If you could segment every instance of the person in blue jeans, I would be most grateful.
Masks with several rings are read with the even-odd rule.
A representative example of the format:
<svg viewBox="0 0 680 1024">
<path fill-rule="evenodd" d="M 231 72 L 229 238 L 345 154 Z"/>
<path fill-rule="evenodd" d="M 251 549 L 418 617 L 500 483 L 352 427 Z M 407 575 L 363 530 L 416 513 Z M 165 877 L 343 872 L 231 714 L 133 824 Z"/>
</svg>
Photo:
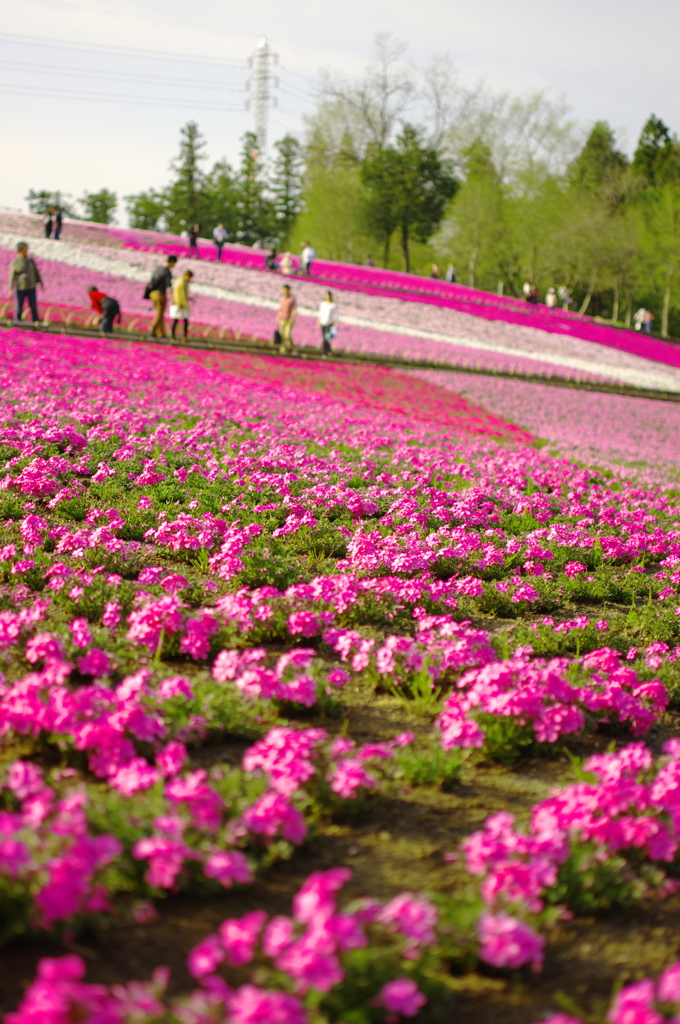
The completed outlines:
<svg viewBox="0 0 680 1024">
<path fill-rule="evenodd" d="M 15 323 L 21 322 L 24 303 L 28 301 L 32 316 L 34 325 L 39 322 L 37 299 L 37 285 L 44 286 L 39 270 L 33 258 L 28 255 L 28 244 L 23 241 L 17 244 L 17 256 L 10 265 L 9 282 L 9 292 L 15 291 Z"/>
</svg>

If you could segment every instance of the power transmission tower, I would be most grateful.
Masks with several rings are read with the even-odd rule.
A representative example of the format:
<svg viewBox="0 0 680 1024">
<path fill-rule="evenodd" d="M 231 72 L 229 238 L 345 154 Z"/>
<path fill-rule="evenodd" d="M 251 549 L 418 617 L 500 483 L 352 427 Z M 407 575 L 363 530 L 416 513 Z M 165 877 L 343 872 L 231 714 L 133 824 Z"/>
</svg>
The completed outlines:
<svg viewBox="0 0 680 1024">
<path fill-rule="evenodd" d="M 272 93 L 272 87 L 278 87 L 278 78 L 271 73 L 271 65 L 278 63 L 278 56 L 271 49 L 266 38 L 262 36 L 255 51 L 248 59 L 249 66 L 253 67 L 253 71 L 245 86 L 250 90 L 252 85 L 252 108 L 254 112 L 254 128 L 258 144 L 258 154 L 262 165 L 267 161 L 267 144 L 269 109 L 270 104 L 277 106 L 277 98 Z M 247 109 L 251 109 L 251 100 L 247 100 Z"/>
</svg>

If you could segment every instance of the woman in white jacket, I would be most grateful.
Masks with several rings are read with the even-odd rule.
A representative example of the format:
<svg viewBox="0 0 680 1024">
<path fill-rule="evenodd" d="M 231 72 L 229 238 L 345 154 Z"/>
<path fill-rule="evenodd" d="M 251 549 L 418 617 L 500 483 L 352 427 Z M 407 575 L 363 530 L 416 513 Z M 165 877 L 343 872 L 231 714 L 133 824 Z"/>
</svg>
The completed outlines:
<svg viewBox="0 0 680 1024">
<path fill-rule="evenodd" d="M 331 354 L 332 350 L 329 342 L 334 338 L 337 332 L 337 306 L 333 300 L 332 291 L 326 291 L 324 300 L 320 303 L 319 312 L 318 325 L 321 329 L 322 343 L 322 350 L 325 355 Z"/>
</svg>

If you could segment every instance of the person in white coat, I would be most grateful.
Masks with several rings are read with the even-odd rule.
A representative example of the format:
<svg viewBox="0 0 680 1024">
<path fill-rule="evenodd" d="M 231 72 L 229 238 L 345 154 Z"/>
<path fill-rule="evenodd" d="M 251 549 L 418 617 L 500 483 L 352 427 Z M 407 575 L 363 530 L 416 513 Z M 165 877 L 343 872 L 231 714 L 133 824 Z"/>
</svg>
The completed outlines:
<svg viewBox="0 0 680 1024">
<path fill-rule="evenodd" d="M 337 333 L 337 306 L 333 300 L 333 296 L 331 291 L 326 291 L 324 299 L 321 303 L 319 309 L 318 325 L 321 329 L 322 343 L 322 348 L 324 355 L 328 355 L 332 353 L 330 342 Z"/>
</svg>

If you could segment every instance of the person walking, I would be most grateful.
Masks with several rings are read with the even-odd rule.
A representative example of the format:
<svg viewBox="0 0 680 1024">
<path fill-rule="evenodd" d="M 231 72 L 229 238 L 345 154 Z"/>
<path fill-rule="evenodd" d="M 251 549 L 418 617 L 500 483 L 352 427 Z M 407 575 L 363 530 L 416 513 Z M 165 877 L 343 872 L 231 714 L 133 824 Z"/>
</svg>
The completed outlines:
<svg viewBox="0 0 680 1024">
<path fill-rule="evenodd" d="M 450 263 L 447 268 L 445 275 L 445 281 L 449 283 L 456 283 L 456 269 L 454 265 Z"/>
<path fill-rule="evenodd" d="M 566 284 L 562 284 L 557 290 L 557 294 L 563 310 L 568 311 L 572 301 L 569 290 Z"/>
<path fill-rule="evenodd" d="M 539 301 L 538 292 L 537 288 L 535 284 L 531 284 L 529 294 L 527 297 L 528 302 L 534 305 L 538 305 Z"/>
<path fill-rule="evenodd" d="M 365 266 L 370 267 L 374 267 L 374 262 L 371 255 L 368 255 L 367 260 L 366 258 Z"/>
<path fill-rule="evenodd" d="M 28 244 L 22 240 L 17 246 L 17 256 L 10 265 L 9 280 L 9 293 L 15 292 L 15 323 L 20 323 L 25 301 L 28 301 L 33 320 L 34 327 L 39 323 L 37 300 L 37 287 L 39 283 L 44 289 L 44 284 L 37 266 L 33 258 L 28 255 Z"/>
<path fill-rule="evenodd" d="M 45 238 L 51 238 L 53 227 L 53 207 L 49 206 L 45 214 L 43 221 L 44 235 Z"/>
<path fill-rule="evenodd" d="M 440 273 L 439 268 L 437 264 L 432 264 L 430 276 L 432 280 L 440 280 Z"/>
<path fill-rule="evenodd" d="M 292 338 L 292 329 L 295 321 L 297 306 L 295 298 L 292 294 L 290 286 L 286 284 L 282 289 L 282 296 L 280 302 L 277 318 L 278 329 L 281 336 L 281 341 L 282 351 L 286 349 L 293 352 L 294 344 Z"/>
<path fill-rule="evenodd" d="M 213 236 L 217 249 L 217 262 L 222 262 L 222 250 L 229 237 L 228 232 L 221 221 L 213 230 Z"/>
<path fill-rule="evenodd" d="M 114 323 L 116 320 L 120 326 L 122 315 L 121 309 L 117 300 L 110 296 L 105 295 L 101 300 L 102 313 L 103 313 L 100 325 L 100 329 L 103 334 L 110 334 L 114 332 Z"/>
<path fill-rule="evenodd" d="M 322 343 L 322 350 L 324 355 L 328 355 L 332 353 L 330 342 L 337 333 L 337 307 L 333 299 L 332 292 L 329 290 L 325 292 L 325 298 L 321 303 L 319 309 L 318 325 L 321 329 Z"/>
<path fill-rule="evenodd" d="M 59 241 L 60 237 L 62 228 L 62 212 L 60 208 L 56 206 L 54 216 L 54 239 Z"/>
<path fill-rule="evenodd" d="M 190 258 L 195 252 L 196 258 L 200 259 L 200 256 L 198 246 L 198 242 L 201 226 L 198 224 L 194 224 L 189 230 L 188 234 L 189 246 L 189 254 Z"/>
<path fill-rule="evenodd" d="M 655 318 L 654 314 L 650 311 L 646 309 L 644 320 L 642 326 L 643 332 L 647 335 L 652 335 L 653 325 Z"/>
<path fill-rule="evenodd" d="M 304 272 L 307 276 L 311 276 L 311 270 L 312 264 L 316 257 L 316 253 L 310 242 L 308 240 L 303 248 L 301 255 L 301 260 Z"/>
<path fill-rule="evenodd" d="M 557 294 L 555 288 L 552 286 L 550 286 L 547 292 L 545 302 L 546 306 L 552 311 L 555 309 L 557 302 Z"/>
<path fill-rule="evenodd" d="M 186 270 L 174 284 L 172 288 L 172 293 L 173 303 L 171 307 L 170 314 L 172 319 L 171 336 L 174 341 L 176 338 L 176 331 L 179 320 L 182 319 L 184 326 L 184 339 L 186 339 L 188 334 L 189 312 L 189 285 L 193 275 L 192 270 Z"/>
<path fill-rule="evenodd" d="M 172 285 L 172 269 L 177 262 L 177 257 L 169 255 L 164 265 L 159 265 L 154 271 L 151 279 L 144 293 L 144 297 L 152 300 L 155 310 L 155 316 L 149 331 L 152 336 L 166 337 L 165 330 L 164 315 L 167 303 L 167 291 Z"/>
</svg>

